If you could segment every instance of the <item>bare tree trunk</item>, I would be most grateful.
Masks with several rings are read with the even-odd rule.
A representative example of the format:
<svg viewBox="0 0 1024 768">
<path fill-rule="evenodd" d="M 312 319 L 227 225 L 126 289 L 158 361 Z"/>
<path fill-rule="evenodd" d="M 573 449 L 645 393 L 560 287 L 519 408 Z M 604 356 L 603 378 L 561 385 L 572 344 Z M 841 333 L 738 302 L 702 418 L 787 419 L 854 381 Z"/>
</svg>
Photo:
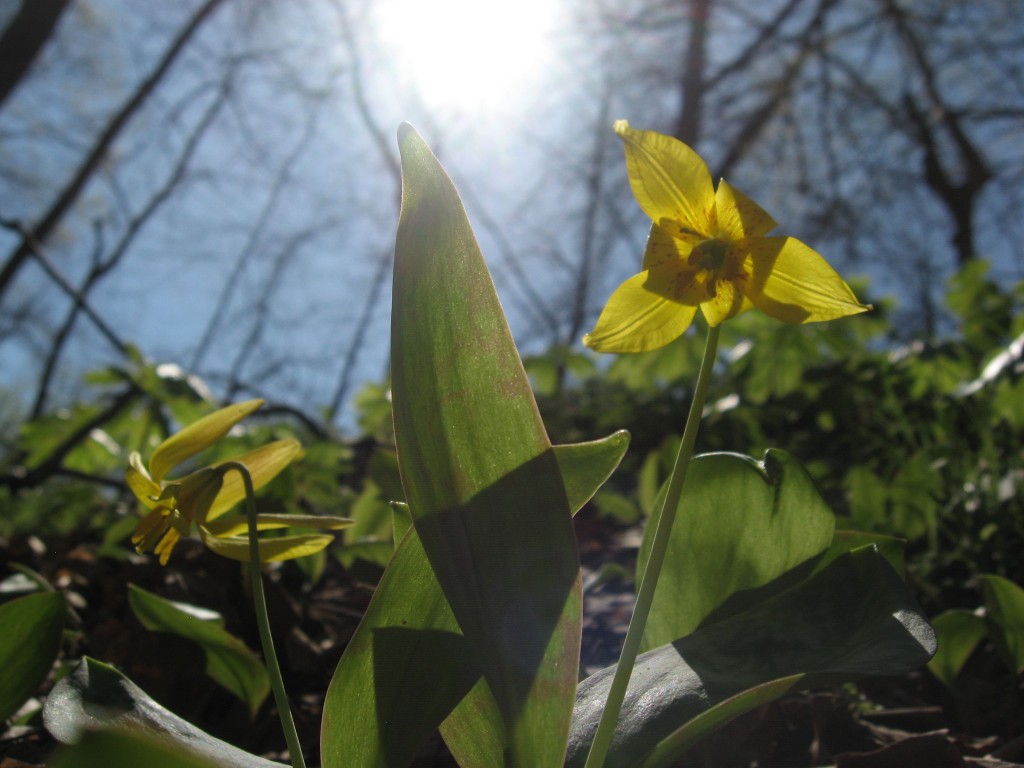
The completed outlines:
<svg viewBox="0 0 1024 768">
<path fill-rule="evenodd" d="M 924 150 L 923 167 L 925 181 L 946 207 L 953 224 L 952 240 L 958 263 L 961 267 L 975 257 L 973 220 L 976 202 L 984 187 L 994 175 L 981 151 L 972 141 L 965 131 L 961 117 L 943 99 L 936 81 L 935 69 L 927 56 L 921 41 L 911 28 L 905 13 L 894 0 L 884 0 L 884 6 L 891 17 L 924 86 L 926 104 L 920 107 L 908 92 L 904 97 L 904 107 L 913 129 Z M 952 165 L 959 168 L 961 172 L 949 171 L 941 158 L 939 131 L 944 131 L 957 156 Z"/>
<path fill-rule="evenodd" d="M 113 117 L 103 132 L 98 138 L 73 176 L 46 213 L 30 232 L 35 242 L 44 243 L 76 201 L 95 172 L 100 166 L 108 150 L 134 115 L 147 100 L 201 25 L 224 0 L 207 0 L 196 11 L 185 26 L 179 33 L 152 73 L 140 84 L 132 96 Z M 0 272 L 0 302 L 16 275 L 31 253 L 31 247 L 24 237 L 21 243 L 9 254 Z"/>
<path fill-rule="evenodd" d="M 0 108 L 26 75 L 40 52 L 52 35 L 62 15 L 69 5 L 69 0 L 22 0 L 19 10 L 0 36 L 0 60 L 4 64 L 0 69 Z"/>
<path fill-rule="evenodd" d="M 682 92 L 682 105 L 676 128 L 676 136 L 689 145 L 694 146 L 699 139 L 703 114 L 706 62 L 706 48 L 708 37 L 708 25 L 712 9 L 712 0 L 690 0 L 689 5 L 690 28 L 684 58 L 681 86 Z"/>
</svg>

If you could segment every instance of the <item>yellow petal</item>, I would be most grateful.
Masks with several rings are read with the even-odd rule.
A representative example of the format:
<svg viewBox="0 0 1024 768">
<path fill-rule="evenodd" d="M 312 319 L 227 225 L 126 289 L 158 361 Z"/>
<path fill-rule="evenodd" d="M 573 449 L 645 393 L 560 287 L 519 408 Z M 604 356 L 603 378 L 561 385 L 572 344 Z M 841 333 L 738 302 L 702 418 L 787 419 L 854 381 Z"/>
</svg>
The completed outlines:
<svg viewBox="0 0 1024 768">
<path fill-rule="evenodd" d="M 130 541 L 137 545 L 136 549 L 140 554 L 153 546 L 163 535 L 164 531 L 170 526 L 168 518 L 169 510 L 161 506 L 150 511 L 137 525 Z"/>
<path fill-rule="evenodd" d="M 267 539 L 258 541 L 260 562 L 271 562 L 297 558 L 320 551 L 333 541 L 333 537 L 328 535 L 308 534 Z M 200 528 L 200 534 L 205 545 L 212 551 L 224 557 L 244 562 L 249 562 L 249 542 L 247 538 L 241 537 L 219 538 Z"/>
<path fill-rule="evenodd" d="M 229 461 L 244 464 L 252 478 L 254 489 L 258 489 L 267 484 L 295 459 L 301 451 L 301 445 L 297 440 L 289 439 L 273 442 L 235 458 L 219 462 L 216 466 L 220 466 Z M 222 487 L 216 499 L 207 514 L 207 520 L 215 520 L 245 498 L 244 484 L 241 475 L 234 471 L 229 471 L 224 474 Z"/>
<path fill-rule="evenodd" d="M 709 294 L 708 281 L 712 274 L 707 270 L 692 266 L 693 240 L 674 237 L 662 227 L 653 225 L 650 232 L 644 259 L 644 266 L 648 276 L 643 288 L 663 297 L 684 305 L 695 307 L 708 299 Z"/>
<path fill-rule="evenodd" d="M 645 287 L 652 274 L 649 270 L 630 278 L 618 287 L 609 299 L 592 332 L 584 337 L 583 343 L 598 352 L 642 352 L 662 347 L 684 333 L 696 312 L 696 307 L 681 304 Z"/>
<path fill-rule="evenodd" d="M 216 469 L 207 467 L 192 473 L 173 485 L 177 487 L 175 493 L 175 506 L 180 514 L 180 521 L 178 525 L 183 535 L 187 535 L 192 523 L 205 521 L 213 504 L 218 497 L 223 484 L 223 474 Z"/>
<path fill-rule="evenodd" d="M 726 279 L 715 280 L 713 297 L 701 303 L 700 308 L 710 326 L 716 326 L 728 319 L 750 309 L 754 306 L 733 281 Z"/>
<path fill-rule="evenodd" d="M 764 236 L 778 225 L 773 218 L 754 201 L 738 190 L 730 185 L 724 180 L 720 180 L 715 200 L 714 216 L 716 229 L 715 236 L 728 241 L 735 241 L 748 238 Z"/>
<path fill-rule="evenodd" d="M 156 498 L 161 495 L 161 487 L 151 479 L 143 464 L 140 455 L 134 451 L 129 458 L 129 467 L 126 471 L 125 479 L 129 487 L 138 500 L 149 509 L 154 509 L 157 505 Z"/>
<path fill-rule="evenodd" d="M 624 142 L 628 176 L 635 196 L 640 206 L 653 221 L 664 226 L 685 228 L 704 236 L 709 236 L 715 194 L 710 174 L 704 161 L 690 148 L 679 140 L 656 132 L 631 129 L 626 121 L 620 120 L 614 124 L 614 130 Z"/>
<path fill-rule="evenodd" d="M 269 530 L 290 527 L 308 528 L 318 530 L 336 530 L 349 527 L 355 524 L 354 519 L 331 516 L 287 514 L 257 514 L 257 530 Z M 245 514 L 224 516 L 212 522 L 206 522 L 205 527 L 210 534 L 218 537 L 237 536 L 245 534 L 248 529 L 248 520 Z"/>
<path fill-rule="evenodd" d="M 746 248 L 749 254 L 744 264 L 749 276 L 743 287 L 745 294 L 756 307 L 773 318 L 789 323 L 803 323 L 829 320 L 866 311 L 872 307 L 860 303 L 849 287 L 821 255 L 795 238 L 774 237 L 770 238 L 756 238 L 736 246 Z"/>
<path fill-rule="evenodd" d="M 678 234 L 678 227 L 664 228 L 657 224 L 653 224 L 649 233 L 644 255 L 642 269 L 647 270 L 657 269 L 663 267 L 678 267 L 685 264 L 694 247 L 706 238 L 698 235 Z"/>
<path fill-rule="evenodd" d="M 260 407 L 264 401 L 257 399 L 231 405 L 216 411 L 200 419 L 164 441 L 156 450 L 150 460 L 150 467 L 152 478 L 156 483 L 160 483 L 172 468 L 218 441 L 235 425 Z"/>
</svg>

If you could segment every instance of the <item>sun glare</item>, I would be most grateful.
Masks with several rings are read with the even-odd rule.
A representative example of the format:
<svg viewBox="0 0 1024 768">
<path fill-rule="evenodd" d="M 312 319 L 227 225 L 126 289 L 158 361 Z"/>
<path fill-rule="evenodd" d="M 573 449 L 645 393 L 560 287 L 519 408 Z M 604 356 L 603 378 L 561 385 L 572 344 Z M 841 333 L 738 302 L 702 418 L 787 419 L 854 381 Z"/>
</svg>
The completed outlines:
<svg viewBox="0 0 1024 768">
<path fill-rule="evenodd" d="M 491 3 L 484 0 L 381 0 L 375 8 L 381 36 L 403 79 L 411 83 L 428 106 L 467 112 L 489 111 L 524 97 L 551 60 L 551 40 L 555 10 L 560 5 L 554 0 L 520 0 L 515 3 Z"/>
</svg>

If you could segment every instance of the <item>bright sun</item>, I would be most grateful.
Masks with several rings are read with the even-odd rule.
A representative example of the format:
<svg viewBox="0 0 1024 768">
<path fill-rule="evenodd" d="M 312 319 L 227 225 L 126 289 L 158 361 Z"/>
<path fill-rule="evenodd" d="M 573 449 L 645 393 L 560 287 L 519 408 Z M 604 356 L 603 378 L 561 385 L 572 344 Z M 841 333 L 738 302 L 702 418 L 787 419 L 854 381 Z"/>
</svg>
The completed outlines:
<svg viewBox="0 0 1024 768">
<path fill-rule="evenodd" d="M 552 0 L 523 0 L 495 3 L 482 0 L 380 0 L 375 9 L 382 39 L 405 77 L 410 80 L 428 105 L 467 112 L 488 111 L 524 95 L 551 60 L 551 35 L 559 2 Z"/>
</svg>

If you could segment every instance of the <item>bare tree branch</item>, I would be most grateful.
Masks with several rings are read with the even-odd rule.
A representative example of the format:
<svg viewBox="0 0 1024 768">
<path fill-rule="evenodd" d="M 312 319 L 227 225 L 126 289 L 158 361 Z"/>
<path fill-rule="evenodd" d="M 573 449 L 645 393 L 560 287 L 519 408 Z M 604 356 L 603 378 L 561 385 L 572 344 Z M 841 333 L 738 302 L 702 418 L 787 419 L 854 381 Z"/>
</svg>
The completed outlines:
<svg viewBox="0 0 1024 768">
<path fill-rule="evenodd" d="M 188 368 L 193 371 L 198 369 L 223 321 L 242 272 L 257 251 L 257 246 L 273 219 L 273 215 L 290 180 L 294 166 L 303 152 L 308 148 L 309 138 L 313 134 L 317 120 L 317 113 L 311 109 L 304 126 L 303 131 L 279 166 L 268 193 L 245 242 L 239 252 L 228 276 L 223 285 L 211 317 L 198 343 L 194 349 Z"/>
<path fill-rule="evenodd" d="M 45 242 L 69 210 L 76 202 L 88 182 L 99 167 L 111 146 L 131 119 L 148 99 L 197 31 L 224 0 L 207 0 L 196 11 L 175 38 L 151 74 L 140 83 L 131 97 L 111 119 L 67 184 L 38 223 L 31 230 L 32 239 L 39 244 Z M 21 267 L 33 252 L 28 238 L 22 238 L 21 243 L 9 254 L 0 273 L 0 302 Z"/>
<path fill-rule="evenodd" d="M 94 286 L 120 262 L 145 225 L 170 197 L 185 177 L 190 163 L 203 138 L 223 108 L 230 86 L 230 76 L 225 76 L 218 94 L 199 121 L 185 143 L 169 175 L 144 206 L 129 222 L 125 230 L 109 255 L 103 260 L 98 252 L 90 270 L 78 292 L 84 301 Z M 39 381 L 32 411 L 33 417 L 40 415 L 43 410 L 57 361 L 82 309 L 82 303 L 75 301 L 54 337 Z M 99 230 L 97 226 L 97 238 L 100 243 Z"/>
<path fill-rule="evenodd" d="M 18 222 L 0 220 L 0 226 L 18 233 L 21 237 L 26 249 L 27 254 L 36 260 L 51 278 L 79 307 L 111 345 L 124 355 L 129 355 L 130 351 L 127 345 L 112 328 L 89 304 L 85 296 L 73 286 L 70 282 L 48 257 L 42 247 L 27 228 Z"/>
</svg>

